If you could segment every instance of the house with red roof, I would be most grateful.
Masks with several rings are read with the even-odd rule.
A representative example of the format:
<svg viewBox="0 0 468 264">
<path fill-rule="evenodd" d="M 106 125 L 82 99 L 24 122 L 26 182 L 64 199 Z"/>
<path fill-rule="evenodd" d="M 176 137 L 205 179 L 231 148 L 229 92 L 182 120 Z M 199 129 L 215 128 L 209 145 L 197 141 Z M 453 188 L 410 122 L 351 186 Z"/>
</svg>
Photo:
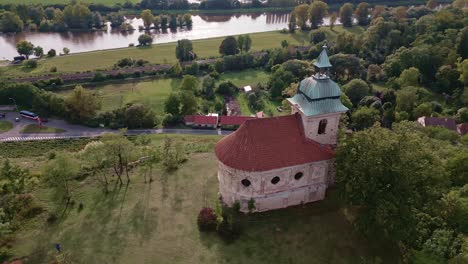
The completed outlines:
<svg viewBox="0 0 468 264">
<path fill-rule="evenodd" d="M 457 131 L 459 135 L 463 136 L 467 134 L 468 134 L 468 123 L 461 123 L 463 124 L 458 124 L 457 127 Z"/>
<path fill-rule="evenodd" d="M 457 125 L 454 119 L 450 118 L 442 117 L 444 118 L 434 117 L 430 117 L 424 116 L 417 119 L 417 122 L 423 126 L 424 127 L 430 126 L 435 127 L 443 127 L 456 132 L 457 130 Z"/>
<path fill-rule="evenodd" d="M 188 115 L 184 117 L 184 121 L 185 125 L 190 126 L 196 128 L 216 128 L 218 124 L 218 115 L 216 114 L 210 114 L 208 115 Z"/>
<path fill-rule="evenodd" d="M 218 161 L 218 170 L 219 190 L 223 203 L 230 207 L 239 202 L 241 211 L 248 212 L 249 201 L 253 200 L 255 207 L 254 211 L 265 211 L 292 206 L 324 199 L 327 187 L 334 183 L 335 168 L 334 163 L 336 141 L 340 116 L 348 110 L 340 101 L 341 91 L 338 85 L 329 78 L 328 70 L 331 66 L 325 46 L 314 65 L 318 69 L 317 73 L 301 82 L 296 95 L 288 99 L 292 109 L 292 115 L 274 117 L 245 119 L 237 130 L 219 141 L 215 146 L 215 151 Z"/>
</svg>

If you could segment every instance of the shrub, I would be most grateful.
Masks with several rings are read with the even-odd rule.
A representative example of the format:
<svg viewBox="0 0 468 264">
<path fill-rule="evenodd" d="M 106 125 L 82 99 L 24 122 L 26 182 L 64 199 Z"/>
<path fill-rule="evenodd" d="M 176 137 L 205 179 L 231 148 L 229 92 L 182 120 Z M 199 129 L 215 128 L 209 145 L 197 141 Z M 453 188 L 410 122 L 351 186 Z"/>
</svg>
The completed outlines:
<svg viewBox="0 0 468 264">
<path fill-rule="evenodd" d="M 220 237 L 224 239 L 225 241 L 230 242 L 234 241 L 236 239 L 240 236 L 241 232 L 241 228 L 240 223 L 237 218 L 236 216 L 231 213 L 225 212 L 228 210 L 224 209 L 223 212 L 223 220 L 217 225 L 217 229 L 216 229 Z"/>
<path fill-rule="evenodd" d="M 203 232 L 212 231 L 216 230 L 217 224 L 217 217 L 213 209 L 211 208 L 205 207 L 200 210 L 197 220 L 197 222 L 199 230 Z"/>
<path fill-rule="evenodd" d="M 25 67 L 30 68 L 37 68 L 38 64 L 37 60 L 27 60 L 23 63 Z"/>
<path fill-rule="evenodd" d="M 316 44 L 325 40 L 326 39 L 326 35 L 324 31 L 320 30 L 315 30 L 310 33 L 310 42 Z"/>
<path fill-rule="evenodd" d="M 249 212 L 251 212 L 256 209 L 255 205 L 255 201 L 252 197 L 248 202 L 248 208 Z"/>
<path fill-rule="evenodd" d="M 107 76 L 101 72 L 96 72 L 94 75 L 93 79 L 91 80 L 94 82 L 98 82 L 106 80 Z"/>
<path fill-rule="evenodd" d="M 50 72 L 57 72 L 57 68 L 58 67 L 54 66 L 50 68 Z"/>
<path fill-rule="evenodd" d="M 50 49 L 47 54 L 48 57 L 55 57 L 56 55 L 56 50 L 54 49 Z"/>
<path fill-rule="evenodd" d="M 230 96 L 234 95 L 238 88 L 230 81 L 228 81 L 220 84 L 217 89 L 217 93 L 222 94 L 220 95 L 225 95 Z"/>
</svg>

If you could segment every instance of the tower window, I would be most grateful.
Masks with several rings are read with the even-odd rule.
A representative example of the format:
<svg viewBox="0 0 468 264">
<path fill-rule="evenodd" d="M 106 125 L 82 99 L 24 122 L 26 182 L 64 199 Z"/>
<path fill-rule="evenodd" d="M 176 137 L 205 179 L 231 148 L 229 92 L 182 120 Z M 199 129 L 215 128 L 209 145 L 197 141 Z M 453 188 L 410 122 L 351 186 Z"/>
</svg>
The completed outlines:
<svg viewBox="0 0 468 264">
<path fill-rule="evenodd" d="M 299 172 L 295 174 L 294 179 L 297 180 L 301 179 L 303 177 L 303 173 L 301 172 Z"/>
<path fill-rule="evenodd" d="M 276 177 L 272 178 L 271 183 L 275 185 L 276 184 L 280 181 L 280 178 L 278 176 L 274 176 Z"/>
<path fill-rule="evenodd" d="M 245 187 L 249 187 L 251 184 L 251 182 L 247 179 L 243 179 L 242 181 L 241 179 L 241 184 Z"/>
<path fill-rule="evenodd" d="M 327 124 L 327 120 L 326 119 L 322 119 L 321 121 L 320 119 L 318 130 L 318 134 L 325 134 Z"/>
</svg>

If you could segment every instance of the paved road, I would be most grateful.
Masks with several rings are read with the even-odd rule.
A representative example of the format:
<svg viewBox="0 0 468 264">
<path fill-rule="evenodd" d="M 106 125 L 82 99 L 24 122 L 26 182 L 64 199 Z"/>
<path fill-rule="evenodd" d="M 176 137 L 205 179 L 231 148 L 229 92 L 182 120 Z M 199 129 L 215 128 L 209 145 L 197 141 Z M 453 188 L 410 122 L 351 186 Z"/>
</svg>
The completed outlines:
<svg viewBox="0 0 468 264">
<path fill-rule="evenodd" d="M 20 122 L 15 122 L 15 118 L 20 115 L 11 112 L 7 114 L 6 120 L 11 122 L 15 125 L 11 130 L 0 134 L 0 142 L 22 141 L 37 140 L 49 140 L 56 139 L 77 138 L 96 137 L 106 133 L 118 133 L 118 131 L 109 129 L 97 128 L 91 128 L 79 125 L 73 125 L 61 120 L 49 120 L 49 122 L 44 124 L 46 126 L 63 129 L 67 132 L 59 133 L 21 133 L 21 131 L 27 124 L 34 124 L 37 122 L 22 118 L 21 117 Z M 151 134 L 179 134 L 202 135 L 227 135 L 233 132 L 229 130 L 199 129 L 136 129 L 134 130 L 128 130 L 126 134 L 128 135 Z"/>
</svg>

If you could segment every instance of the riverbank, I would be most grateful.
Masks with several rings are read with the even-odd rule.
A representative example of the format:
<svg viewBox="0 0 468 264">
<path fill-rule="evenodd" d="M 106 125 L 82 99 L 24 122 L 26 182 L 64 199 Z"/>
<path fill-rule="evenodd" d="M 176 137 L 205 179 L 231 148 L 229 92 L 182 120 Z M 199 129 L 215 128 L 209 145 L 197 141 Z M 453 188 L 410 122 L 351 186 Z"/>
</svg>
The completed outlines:
<svg viewBox="0 0 468 264">
<path fill-rule="evenodd" d="M 37 68 L 33 69 L 26 68 L 20 65 L 16 65 L 0 67 L 0 74 L 6 77 L 15 78 L 22 78 L 41 75 L 58 75 L 62 73 L 81 73 L 91 71 L 111 69 L 118 60 L 124 58 L 131 58 L 135 60 L 141 59 L 149 61 L 152 64 L 171 64 L 177 62 L 175 54 L 176 41 L 171 43 L 155 44 L 150 47 L 141 48 L 131 47 L 80 53 L 73 54 L 51 58 L 41 59 Z M 293 34 L 276 31 L 256 33 L 249 34 L 252 40 L 252 46 L 251 50 L 257 51 L 281 47 L 281 41 L 286 40 L 289 44 L 301 46 L 309 44 L 309 32 L 298 32 Z M 218 50 L 221 43 L 225 37 L 218 37 L 216 38 L 193 40 L 194 52 L 201 58 L 207 58 L 220 56 Z M 333 41 L 340 32 L 350 32 L 359 34 L 364 31 L 364 27 L 354 26 L 351 28 L 346 28 L 339 26 L 335 26 L 332 32 L 329 27 L 321 27 L 326 32 L 328 40 Z M 51 73 L 50 69 L 54 67 L 58 68 L 56 73 Z"/>
</svg>

